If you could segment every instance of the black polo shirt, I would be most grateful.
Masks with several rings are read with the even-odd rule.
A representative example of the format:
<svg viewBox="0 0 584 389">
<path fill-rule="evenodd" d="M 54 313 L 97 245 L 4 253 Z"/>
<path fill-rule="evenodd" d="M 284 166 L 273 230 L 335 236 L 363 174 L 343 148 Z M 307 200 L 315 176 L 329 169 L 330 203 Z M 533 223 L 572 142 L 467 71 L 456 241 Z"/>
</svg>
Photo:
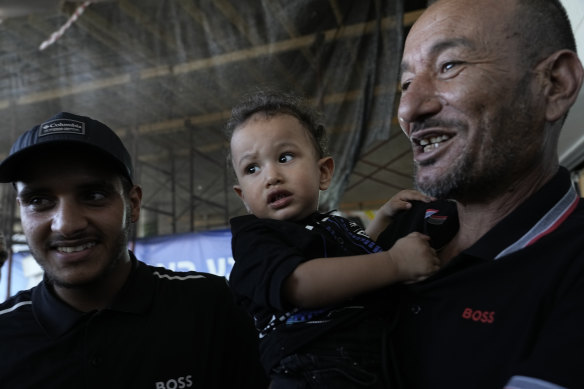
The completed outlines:
<svg viewBox="0 0 584 389">
<path fill-rule="evenodd" d="M 81 313 L 64 303 L 54 295 L 44 282 L 29 290 L 21 292 L 0 305 L 0 387 L 5 388 L 149 388 L 155 389 L 265 387 L 265 378 L 258 359 L 255 329 L 248 315 L 234 306 L 233 299 L 225 278 L 203 273 L 192 272 L 178 273 L 150 266 L 138 261 L 132 256 L 134 268 L 128 280 L 110 308 L 86 313 Z"/>
<path fill-rule="evenodd" d="M 397 368 L 393 375 L 403 388 L 504 388 L 541 388 L 584 388 L 584 203 L 576 193 L 567 171 L 561 168 L 554 178 L 493 228 L 475 244 L 455 258 L 435 275 L 423 282 L 402 287 L 400 313 L 391 337 L 390 353 Z"/>
<path fill-rule="evenodd" d="M 267 219 L 260 219 L 253 215 L 246 215 L 231 219 L 232 235 L 232 249 L 235 261 L 230 277 L 230 284 L 239 304 L 253 315 L 260 335 L 260 358 L 267 372 L 271 371 L 284 357 L 298 352 L 315 354 L 321 351 L 324 346 L 336 342 L 338 347 L 350 352 L 377 354 L 381 353 L 381 340 L 388 308 L 386 291 L 376 290 L 330 306 L 312 309 L 297 309 L 285 301 L 282 292 L 283 283 L 299 264 L 315 258 L 360 255 L 381 251 L 380 247 L 365 234 L 362 227 L 342 217 L 316 212 L 301 221 L 290 221 Z M 362 333 L 368 334 L 363 338 Z"/>
</svg>

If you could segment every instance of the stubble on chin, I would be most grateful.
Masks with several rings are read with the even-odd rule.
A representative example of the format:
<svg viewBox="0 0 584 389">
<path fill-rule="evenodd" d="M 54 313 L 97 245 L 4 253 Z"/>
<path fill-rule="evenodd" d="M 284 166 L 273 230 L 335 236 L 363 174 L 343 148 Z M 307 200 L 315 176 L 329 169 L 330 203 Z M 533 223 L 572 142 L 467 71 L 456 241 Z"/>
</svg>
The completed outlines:
<svg viewBox="0 0 584 389">
<path fill-rule="evenodd" d="M 416 188 L 426 195 L 441 199 L 452 199 L 464 202 L 484 201 L 498 194 L 505 185 L 502 180 L 505 175 L 513 166 L 513 161 L 516 151 L 512 146 L 504 147 L 505 153 L 499 153 L 491 138 L 484 138 L 483 143 L 486 147 L 477 152 L 467 152 L 452 162 L 447 169 L 431 177 L 418 175 L 423 166 L 415 166 Z M 435 161 L 429 161 L 432 165 Z"/>
<path fill-rule="evenodd" d="M 449 172 L 443 175 L 430 178 L 426 177 L 423 179 L 418 178 L 419 166 L 416 169 L 416 180 L 415 185 L 417 190 L 429 196 L 437 198 L 453 198 L 453 194 L 457 192 L 456 182 L 454 178 L 457 174 L 453 172 Z"/>
<path fill-rule="evenodd" d="M 113 272 L 118 270 L 125 257 L 128 247 L 129 238 L 131 234 L 133 226 L 131 222 L 131 217 L 130 212 L 126 212 L 126 218 L 124 227 L 120 233 L 110 256 L 100 260 L 107 261 L 107 265 L 92 276 L 84 279 L 82 276 L 76 277 L 74 276 L 70 282 L 66 277 L 59 276 L 58 272 L 54 271 L 46 265 L 48 261 L 43 253 L 31 249 L 31 254 L 35 259 L 44 272 L 44 278 L 52 286 L 71 290 L 78 289 L 86 289 L 99 284 Z M 85 269 L 78 269 L 82 272 Z M 74 268 L 72 271 L 77 272 Z"/>
<path fill-rule="evenodd" d="M 415 164 L 415 185 L 417 190 L 429 196 L 441 199 L 450 199 L 454 198 L 460 193 L 462 184 L 466 179 L 464 172 L 468 172 L 470 162 L 462 158 L 451 163 L 448 169 L 437 170 L 433 175 L 423 174 L 422 172 L 425 168 L 430 169 L 434 168 L 436 164 L 436 160 L 432 159 L 424 162 L 423 165 Z"/>
<path fill-rule="evenodd" d="M 95 269 L 87 268 L 91 265 L 83 265 L 78 269 L 69 269 L 68 271 L 75 274 L 68 275 L 66 274 L 62 274 L 62 271 L 54 271 L 43 266 L 45 280 L 54 287 L 72 290 L 78 290 L 90 288 L 95 285 L 99 285 L 104 280 L 114 271 L 116 270 L 121 261 L 121 256 L 116 256 L 112 259 L 108 258 L 108 264 L 100 269 Z M 84 275 L 85 271 L 89 274 Z"/>
</svg>

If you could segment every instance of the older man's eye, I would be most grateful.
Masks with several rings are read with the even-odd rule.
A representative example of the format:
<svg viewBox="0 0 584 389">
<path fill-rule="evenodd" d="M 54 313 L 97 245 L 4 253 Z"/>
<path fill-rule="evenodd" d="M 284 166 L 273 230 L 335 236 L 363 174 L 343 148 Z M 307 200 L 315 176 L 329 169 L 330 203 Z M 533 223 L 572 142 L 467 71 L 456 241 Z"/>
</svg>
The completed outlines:
<svg viewBox="0 0 584 389">
<path fill-rule="evenodd" d="M 461 63 L 462 62 L 454 61 L 444 63 L 441 67 L 441 70 L 443 73 L 451 70 Z"/>
</svg>

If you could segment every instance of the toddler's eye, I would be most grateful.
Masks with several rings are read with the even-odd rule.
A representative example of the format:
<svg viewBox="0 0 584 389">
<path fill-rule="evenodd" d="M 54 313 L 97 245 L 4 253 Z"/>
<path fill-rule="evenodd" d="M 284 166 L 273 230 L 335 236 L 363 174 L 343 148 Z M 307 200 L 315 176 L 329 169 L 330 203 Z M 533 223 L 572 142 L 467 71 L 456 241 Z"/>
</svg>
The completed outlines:
<svg viewBox="0 0 584 389">
<path fill-rule="evenodd" d="M 245 168 L 245 174 L 251 175 L 252 174 L 256 173 L 258 171 L 258 167 L 255 165 L 250 165 Z"/>
<path fill-rule="evenodd" d="M 279 162 L 281 163 L 285 163 L 291 161 L 293 159 L 293 155 L 290 153 L 283 153 L 279 158 Z"/>
</svg>

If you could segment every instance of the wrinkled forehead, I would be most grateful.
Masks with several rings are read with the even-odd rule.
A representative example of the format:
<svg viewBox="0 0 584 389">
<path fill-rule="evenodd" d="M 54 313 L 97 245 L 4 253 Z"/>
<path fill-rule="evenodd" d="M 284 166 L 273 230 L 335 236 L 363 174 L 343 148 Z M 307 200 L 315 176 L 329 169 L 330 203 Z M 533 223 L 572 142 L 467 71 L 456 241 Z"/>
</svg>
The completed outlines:
<svg viewBox="0 0 584 389">
<path fill-rule="evenodd" d="M 459 41 L 465 40 L 487 48 L 493 44 L 501 44 L 502 40 L 510 31 L 510 25 L 516 5 L 514 0 L 442 0 L 432 4 L 428 8 L 413 25 L 406 39 L 404 50 L 404 58 L 410 53 L 416 51 L 430 50 L 437 42 L 450 41 L 454 40 Z"/>
</svg>

